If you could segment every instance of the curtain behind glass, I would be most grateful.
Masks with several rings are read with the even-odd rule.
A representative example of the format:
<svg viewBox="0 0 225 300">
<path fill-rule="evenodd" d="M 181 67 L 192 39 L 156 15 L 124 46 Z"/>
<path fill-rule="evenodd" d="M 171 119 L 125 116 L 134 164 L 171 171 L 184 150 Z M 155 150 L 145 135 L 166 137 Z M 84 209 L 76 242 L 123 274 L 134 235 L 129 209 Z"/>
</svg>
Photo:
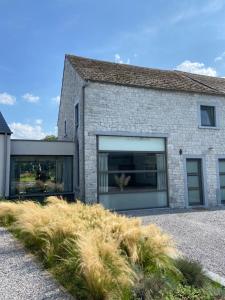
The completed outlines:
<svg viewBox="0 0 225 300">
<path fill-rule="evenodd" d="M 165 174 L 166 166 L 165 155 L 163 154 L 156 154 L 157 168 L 158 171 L 165 171 L 163 172 L 157 172 L 157 190 L 162 190 L 166 189 L 166 172 Z"/>
<path fill-rule="evenodd" d="M 202 106 L 201 109 L 201 115 L 202 125 L 205 126 L 215 126 L 215 120 L 214 111 L 214 107 L 206 107 Z"/>
<path fill-rule="evenodd" d="M 102 193 L 108 192 L 108 174 L 106 173 L 100 173 L 103 172 L 108 172 L 108 153 L 100 153 L 99 156 L 99 188 L 99 192 Z"/>
</svg>

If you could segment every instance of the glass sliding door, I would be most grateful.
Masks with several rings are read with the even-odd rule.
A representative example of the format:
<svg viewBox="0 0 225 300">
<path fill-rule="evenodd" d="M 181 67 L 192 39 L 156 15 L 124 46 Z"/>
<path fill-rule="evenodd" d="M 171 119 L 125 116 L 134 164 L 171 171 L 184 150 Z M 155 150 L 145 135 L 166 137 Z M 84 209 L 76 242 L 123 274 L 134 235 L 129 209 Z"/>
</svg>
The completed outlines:
<svg viewBox="0 0 225 300">
<path fill-rule="evenodd" d="M 219 162 L 219 170 L 220 186 L 220 194 L 221 204 L 225 204 L 225 159 L 220 159 Z"/>
<path fill-rule="evenodd" d="M 153 138 L 117 137 L 99 137 L 98 168 L 98 188 L 99 200 L 106 208 L 119 210 L 158 207 L 163 207 L 167 206 L 167 180 L 166 159 L 164 139 L 158 138 Z"/>
<path fill-rule="evenodd" d="M 202 175 L 202 163 L 201 159 L 187 159 L 186 164 L 187 174 L 187 178 L 188 198 L 188 202 L 190 206 L 198 205 L 202 205 L 203 203 L 203 194 Z"/>
</svg>

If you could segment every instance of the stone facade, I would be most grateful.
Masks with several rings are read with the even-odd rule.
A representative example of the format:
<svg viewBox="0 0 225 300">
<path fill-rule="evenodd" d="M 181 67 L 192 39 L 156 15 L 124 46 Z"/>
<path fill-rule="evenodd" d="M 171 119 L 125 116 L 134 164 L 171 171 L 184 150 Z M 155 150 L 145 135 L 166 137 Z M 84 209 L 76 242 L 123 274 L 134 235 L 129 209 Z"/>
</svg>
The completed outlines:
<svg viewBox="0 0 225 300">
<path fill-rule="evenodd" d="M 205 205 L 217 206 L 218 184 L 217 164 L 219 156 L 225 155 L 225 148 L 224 144 L 225 136 L 225 99 L 221 96 L 158 90 L 90 82 L 82 90 L 83 82 L 66 60 L 58 125 L 59 127 L 59 138 L 64 139 L 62 126 L 65 118 L 67 119 L 68 127 L 68 138 L 74 140 L 74 105 L 76 101 L 80 101 L 80 132 L 79 136 L 80 150 L 80 178 L 81 196 L 88 202 L 97 202 L 97 132 L 120 132 L 121 136 L 125 132 L 133 133 L 134 135 L 145 134 L 157 136 L 167 136 L 168 185 L 170 207 L 185 207 L 187 202 L 186 177 L 185 163 L 187 157 L 199 157 L 203 158 L 204 177 Z M 216 106 L 219 119 L 219 125 L 217 129 L 199 127 L 199 104 L 212 104 Z M 84 132 L 84 150 L 82 137 Z M 82 95 L 85 89 L 84 102 Z M 84 120 L 82 118 L 84 112 Z"/>
<path fill-rule="evenodd" d="M 218 191 L 217 180 L 217 164 L 218 156 L 225 154 L 225 148 L 224 144 L 225 136 L 225 105 L 224 98 L 220 96 L 216 96 L 179 92 L 162 91 L 150 89 L 137 88 L 105 84 L 91 83 L 86 87 L 85 102 L 85 194 L 87 201 L 96 201 L 97 197 L 97 186 L 96 137 L 95 132 L 100 131 L 109 132 L 114 131 L 140 133 L 151 133 L 156 136 L 168 135 L 167 142 L 168 175 L 169 195 L 169 203 L 170 207 L 185 207 L 187 198 L 185 184 L 186 173 L 185 168 L 186 156 L 202 156 L 205 169 L 204 175 L 205 201 L 211 206 L 217 205 L 217 200 L 216 196 Z M 199 128 L 199 103 L 206 104 L 215 104 L 220 115 L 220 123 L 218 129 Z M 178 152 L 182 149 L 182 155 Z"/>
<path fill-rule="evenodd" d="M 84 81 L 80 77 L 68 61 L 66 58 L 64 67 L 63 78 L 59 111 L 58 118 L 58 139 L 64 141 L 74 141 L 74 186 L 75 196 L 83 198 L 82 191 L 84 190 L 83 169 L 82 167 L 83 161 L 83 122 L 81 121 L 77 131 L 75 125 L 75 105 L 79 102 L 79 120 L 83 120 L 82 119 L 83 111 L 83 107 L 82 102 Z M 80 167 L 78 171 L 80 172 L 79 179 L 79 186 L 77 183 L 77 174 L 78 158 Z M 79 143 L 79 154 L 78 156 L 76 145 L 77 140 Z M 65 136 L 65 122 L 66 121 L 67 133 Z"/>
</svg>

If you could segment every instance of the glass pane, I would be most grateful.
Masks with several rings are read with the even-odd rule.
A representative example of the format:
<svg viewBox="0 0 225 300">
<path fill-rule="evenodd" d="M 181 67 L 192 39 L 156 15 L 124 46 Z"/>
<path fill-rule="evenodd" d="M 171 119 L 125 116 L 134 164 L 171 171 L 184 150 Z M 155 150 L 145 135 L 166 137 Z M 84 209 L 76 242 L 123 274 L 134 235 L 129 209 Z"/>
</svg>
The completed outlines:
<svg viewBox="0 0 225 300">
<path fill-rule="evenodd" d="M 219 160 L 219 172 L 225 172 L 225 160 Z"/>
<path fill-rule="evenodd" d="M 188 193 L 189 205 L 197 205 L 201 203 L 200 195 L 200 191 L 198 190 L 189 190 Z"/>
<path fill-rule="evenodd" d="M 221 203 L 225 204 L 225 189 L 221 189 L 220 191 Z"/>
<path fill-rule="evenodd" d="M 159 173 L 153 172 L 150 173 L 112 173 L 114 174 L 100 173 L 99 176 L 99 188 L 100 192 L 104 193 L 109 192 L 117 192 L 122 193 L 127 191 L 132 192 L 137 190 L 140 192 L 153 189 L 156 190 L 166 190 L 166 172 L 160 172 Z"/>
<path fill-rule="evenodd" d="M 188 187 L 191 188 L 198 188 L 199 186 L 199 177 L 197 176 L 188 176 L 187 181 L 188 179 Z"/>
<path fill-rule="evenodd" d="M 225 187 L 225 175 L 220 175 L 220 185 L 221 187 Z"/>
<path fill-rule="evenodd" d="M 165 151 L 165 142 L 163 138 L 155 138 L 133 137 L 129 137 L 107 136 L 99 136 L 99 150 L 120 151 Z"/>
<path fill-rule="evenodd" d="M 212 106 L 201 106 L 201 125 L 204 126 L 215 126 L 215 111 L 214 113 L 215 108 Z"/>
<path fill-rule="evenodd" d="M 147 192 L 145 193 L 132 193 L 112 194 L 108 194 L 100 195 L 99 198 L 100 203 L 102 203 L 104 207 L 114 210 L 138 209 L 143 208 L 164 207 L 168 206 L 167 205 L 167 193 L 165 192 Z"/>
<path fill-rule="evenodd" d="M 64 192 L 68 192 L 72 191 L 72 165 L 73 161 L 71 157 L 31 157 L 21 156 L 19 157 L 13 157 L 11 167 L 11 195 L 28 194 L 56 193 Z"/>
<path fill-rule="evenodd" d="M 187 165 L 186 163 L 187 173 L 198 173 L 198 160 L 188 160 L 187 158 Z"/>
<path fill-rule="evenodd" d="M 163 154 L 141 153 L 123 152 L 114 152 L 112 153 L 100 153 L 99 156 L 99 170 L 102 171 L 112 171 L 133 170 L 166 170 L 165 155 Z M 107 162 L 108 159 L 108 164 Z"/>
</svg>

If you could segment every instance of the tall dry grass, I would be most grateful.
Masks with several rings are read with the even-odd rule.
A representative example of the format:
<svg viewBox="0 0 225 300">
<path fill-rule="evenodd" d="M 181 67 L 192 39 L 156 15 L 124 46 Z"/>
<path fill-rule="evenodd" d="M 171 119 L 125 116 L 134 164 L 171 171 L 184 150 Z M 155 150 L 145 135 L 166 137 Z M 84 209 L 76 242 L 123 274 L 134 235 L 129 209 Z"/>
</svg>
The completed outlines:
<svg viewBox="0 0 225 300">
<path fill-rule="evenodd" d="M 177 272 L 171 257 L 175 256 L 176 252 L 172 240 L 154 225 L 142 226 L 140 219 L 129 218 L 110 212 L 99 205 L 85 205 L 79 202 L 71 204 L 55 197 L 49 197 L 45 206 L 29 201 L 13 203 L 9 202 L 0 202 L 0 222 L 9 227 L 28 247 L 39 255 L 47 267 L 51 269 L 65 286 L 80 299 L 92 299 L 96 300 L 115 299 L 130 299 L 126 293 L 134 286 L 140 271 L 144 274 L 151 274 L 155 272 L 163 275 Z"/>
</svg>

